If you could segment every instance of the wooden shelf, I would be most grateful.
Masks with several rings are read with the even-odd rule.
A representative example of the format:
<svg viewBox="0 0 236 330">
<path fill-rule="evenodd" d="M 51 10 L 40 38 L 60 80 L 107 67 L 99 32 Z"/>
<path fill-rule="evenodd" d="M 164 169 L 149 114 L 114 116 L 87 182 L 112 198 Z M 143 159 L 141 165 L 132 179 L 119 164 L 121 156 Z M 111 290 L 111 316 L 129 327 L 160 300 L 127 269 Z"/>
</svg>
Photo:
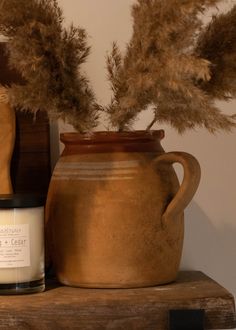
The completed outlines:
<svg viewBox="0 0 236 330">
<path fill-rule="evenodd" d="M 48 282 L 46 291 L 42 293 L 18 296 L 0 296 L 0 328 L 7 329 L 58 329 L 78 329 L 85 330 L 122 329 L 168 330 L 168 318 L 170 310 L 192 309 L 197 310 L 201 309 L 205 310 L 205 329 L 233 329 L 236 325 L 234 298 L 228 291 L 201 272 L 180 272 L 176 282 L 168 285 L 137 289 L 86 289 L 61 286 L 53 281 Z"/>
</svg>

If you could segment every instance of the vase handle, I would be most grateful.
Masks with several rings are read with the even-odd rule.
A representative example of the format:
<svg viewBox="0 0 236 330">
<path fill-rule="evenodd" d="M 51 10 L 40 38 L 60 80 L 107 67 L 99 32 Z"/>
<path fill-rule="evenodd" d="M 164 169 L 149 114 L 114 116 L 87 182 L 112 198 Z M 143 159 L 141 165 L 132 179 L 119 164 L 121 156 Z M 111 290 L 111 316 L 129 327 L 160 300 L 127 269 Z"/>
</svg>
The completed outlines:
<svg viewBox="0 0 236 330">
<path fill-rule="evenodd" d="M 168 221 L 172 219 L 178 214 L 183 211 L 192 199 L 198 187 L 200 180 L 201 175 L 201 171 L 200 166 L 196 158 L 189 154 L 184 152 L 169 152 L 159 156 L 154 160 L 154 164 L 163 163 L 163 162 L 171 165 L 174 163 L 179 163 L 183 166 L 184 170 L 184 176 L 183 181 L 178 191 L 172 200 L 167 207 L 162 217 L 162 224 L 165 225 Z"/>
</svg>

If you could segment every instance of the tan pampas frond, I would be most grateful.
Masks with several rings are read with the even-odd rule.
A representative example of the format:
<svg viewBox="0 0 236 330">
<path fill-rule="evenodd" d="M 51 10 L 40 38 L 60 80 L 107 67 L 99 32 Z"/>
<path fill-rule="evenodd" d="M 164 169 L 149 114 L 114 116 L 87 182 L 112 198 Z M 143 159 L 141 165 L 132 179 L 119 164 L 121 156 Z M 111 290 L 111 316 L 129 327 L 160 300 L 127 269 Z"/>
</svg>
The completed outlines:
<svg viewBox="0 0 236 330">
<path fill-rule="evenodd" d="M 210 24 L 204 28 L 202 16 L 210 6 L 216 6 L 222 0 L 136 0 L 132 7 L 133 33 L 123 55 L 115 42 L 107 59 L 108 77 L 113 95 L 110 104 L 102 107 L 96 103 L 93 91 L 87 78 L 81 71 L 81 65 L 88 57 L 91 48 L 87 44 L 87 35 L 84 29 L 72 26 L 68 29 L 64 29 L 62 13 L 56 0 L 0 0 L 0 33 L 9 38 L 9 47 L 10 64 L 19 70 L 25 82 L 25 86 L 13 85 L 9 91 L 10 103 L 35 112 L 39 109 L 45 109 L 51 117 L 64 118 L 81 132 L 89 130 L 96 126 L 100 111 L 106 112 L 111 127 L 121 131 L 130 129 L 141 111 L 153 107 L 153 119 L 148 126 L 148 130 L 157 122 L 169 123 L 181 133 L 188 129 L 203 127 L 213 133 L 222 129 L 229 131 L 232 127 L 236 126 L 236 118 L 224 114 L 213 104 L 216 98 L 225 99 L 236 96 L 236 6 L 228 13 L 214 17 Z"/>
<path fill-rule="evenodd" d="M 114 93 L 119 87 L 119 77 L 120 71 L 122 64 L 122 56 L 118 47 L 116 43 L 114 42 L 112 46 L 112 50 L 111 54 L 107 56 L 107 63 L 108 79 L 111 83 L 111 87 Z"/>
<path fill-rule="evenodd" d="M 115 74 L 109 75 L 113 93 L 112 103 L 106 108 L 111 123 L 120 130 L 128 129 L 133 124 L 139 113 L 150 106 L 154 107 L 154 118 L 148 126 L 149 130 L 155 122 L 168 122 L 181 133 L 187 129 L 191 129 L 198 126 L 207 128 L 211 133 L 221 129 L 230 130 L 235 124 L 234 118 L 225 115 L 214 106 L 212 97 L 201 86 L 211 85 L 212 77 L 212 59 L 196 52 L 198 37 L 203 28 L 203 23 L 200 19 L 200 15 L 210 6 L 218 4 L 219 0 L 187 0 L 183 1 L 175 0 L 137 0 L 132 7 L 133 25 L 133 34 L 123 58 L 119 54 L 119 64 L 116 68 Z M 108 71 L 114 73 L 111 69 L 111 63 L 115 63 L 118 52 L 117 47 L 111 51 L 108 66 Z M 228 80 L 232 79 L 228 73 Z M 236 25 L 236 21 L 232 24 Z"/>
<path fill-rule="evenodd" d="M 93 91 L 87 78 L 81 72 L 80 66 L 87 58 L 90 48 L 87 44 L 87 35 L 85 30 L 79 27 L 70 26 L 67 30 L 63 26 L 63 19 L 61 10 L 58 5 L 56 0 L 0 0 L 1 11 L 0 12 L 0 33 L 9 38 L 8 48 L 11 66 L 20 72 L 25 82 L 25 85 L 13 85 L 9 91 L 9 96 L 11 104 L 36 113 L 39 109 L 47 111 L 50 118 L 63 118 L 81 132 L 90 130 L 97 125 L 98 114 Z"/>
<path fill-rule="evenodd" d="M 221 99 L 226 99 L 236 97 L 236 4 L 230 12 L 213 17 L 213 19 L 200 36 L 197 45 L 196 52 L 199 56 L 208 60 L 212 63 L 211 68 L 211 79 L 207 82 L 201 84 L 201 87 L 210 95 L 214 98 Z"/>
<path fill-rule="evenodd" d="M 184 133 L 187 129 L 205 128 L 211 133 L 215 133 L 220 130 L 231 131 L 234 126 L 235 128 L 235 116 L 226 116 L 215 106 L 213 101 L 196 88 L 191 98 L 183 93 L 170 91 L 166 93 L 164 97 L 159 97 L 158 108 L 154 108 L 155 118 L 158 123 L 168 123 L 177 130 L 180 134 Z M 198 97 L 199 102 L 195 103 L 195 97 Z M 169 102 L 166 102 L 167 95 L 169 98 Z"/>
<path fill-rule="evenodd" d="M 1 85 L 0 86 L 0 103 L 2 103 L 7 104 L 9 101 L 8 89 Z"/>
</svg>

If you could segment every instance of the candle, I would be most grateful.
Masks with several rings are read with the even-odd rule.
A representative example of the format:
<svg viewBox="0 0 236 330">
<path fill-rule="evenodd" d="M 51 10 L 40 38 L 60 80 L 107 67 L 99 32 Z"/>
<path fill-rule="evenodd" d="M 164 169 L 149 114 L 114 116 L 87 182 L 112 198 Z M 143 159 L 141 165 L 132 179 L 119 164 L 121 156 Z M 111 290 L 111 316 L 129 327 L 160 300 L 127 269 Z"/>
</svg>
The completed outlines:
<svg viewBox="0 0 236 330">
<path fill-rule="evenodd" d="M 10 294 L 39 292 L 43 291 L 45 287 L 44 278 L 44 201 L 43 197 L 32 195 L 0 195 L 0 294 Z"/>
</svg>

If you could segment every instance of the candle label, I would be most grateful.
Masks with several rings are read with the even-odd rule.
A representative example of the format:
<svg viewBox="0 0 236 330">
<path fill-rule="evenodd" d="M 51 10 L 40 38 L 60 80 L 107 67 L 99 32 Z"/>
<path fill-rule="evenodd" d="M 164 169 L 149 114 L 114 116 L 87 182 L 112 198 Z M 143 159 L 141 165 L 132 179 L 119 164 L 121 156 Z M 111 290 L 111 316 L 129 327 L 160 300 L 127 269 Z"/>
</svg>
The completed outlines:
<svg viewBox="0 0 236 330">
<path fill-rule="evenodd" d="M 29 224 L 22 224 L 18 225 L 1 225 L 0 228 L 0 268 L 14 268 L 25 267 L 30 266 L 30 255 L 29 232 Z"/>
</svg>

